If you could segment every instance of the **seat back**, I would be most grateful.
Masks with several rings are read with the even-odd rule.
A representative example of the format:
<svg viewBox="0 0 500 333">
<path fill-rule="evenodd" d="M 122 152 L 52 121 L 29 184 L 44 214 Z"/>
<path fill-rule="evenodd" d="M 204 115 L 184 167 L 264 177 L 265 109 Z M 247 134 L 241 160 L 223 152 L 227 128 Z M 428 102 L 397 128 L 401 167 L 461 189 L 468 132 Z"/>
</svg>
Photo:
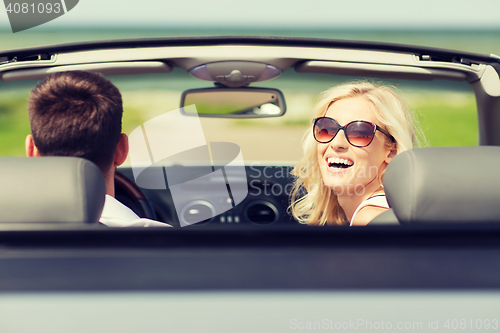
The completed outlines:
<svg viewBox="0 0 500 333">
<path fill-rule="evenodd" d="M 101 171 L 91 162 L 80 158 L 68 157 L 42 157 L 34 158 L 12 157 L 0 157 L 0 223 L 37 222 L 97 223 L 102 212 L 106 192 L 104 178 Z"/>
<path fill-rule="evenodd" d="M 385 225 L 383 226 L 392 225 L 401 225 L 399 221 L 394 213 L 393 209 L 390 208 L 376 217 L 371 221 L 369 223 L 370 226 L 379 225 Z"/>
<path fill-rule="evenodd" d="M 500 147 L 486 146 L 477 147 L 442 147 L 414 149 L 397 155 L 388 165 L 384 178 L 384 186 L 388 202 L 401 224 L 410 223 L 451 222 L 455 223 L 466 222 L 500 222 Z"/>
</svg>

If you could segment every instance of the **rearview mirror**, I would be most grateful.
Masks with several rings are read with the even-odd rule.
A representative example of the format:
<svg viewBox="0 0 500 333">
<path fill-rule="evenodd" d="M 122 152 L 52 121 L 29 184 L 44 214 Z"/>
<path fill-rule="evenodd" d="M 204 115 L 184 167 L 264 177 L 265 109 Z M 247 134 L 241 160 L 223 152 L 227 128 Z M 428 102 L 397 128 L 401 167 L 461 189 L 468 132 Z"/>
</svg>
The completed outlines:
<svg viewBox="0 0 500 333">
<path fill-rule="evenodd" d="M 198 116 L 203 117 L 236 118 L 247 118 L 276 117 L 281 116 L 285 113 L 286 109 L 285 101 L 282 92 L 276 89 L 264 88 L 206 88 L 202 89 L 195 89 L 184 91 L 181 98 L 181 112 L 186 115 L 196 115 L 183 108 L 186 106 L 195 104 Z"/>
</svg>

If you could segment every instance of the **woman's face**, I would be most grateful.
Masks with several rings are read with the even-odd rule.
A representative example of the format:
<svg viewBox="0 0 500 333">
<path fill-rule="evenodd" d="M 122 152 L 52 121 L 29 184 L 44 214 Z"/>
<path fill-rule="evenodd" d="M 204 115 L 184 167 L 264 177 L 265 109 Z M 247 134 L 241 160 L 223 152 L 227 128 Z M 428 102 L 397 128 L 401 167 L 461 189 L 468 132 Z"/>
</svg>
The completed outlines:
<svg viewBox="0 0 500 333">
<path fill-rule="evenodd" d="M 323 181 L 325 185 L 331 188 L 339 195 L 369 195 L 377 190 L 380 186 L 379 175 L 385 168 L 395 153 L 385 145 L 386 135 L 377 130 L 371 143 L 365 147 L 355 147 L 347 141 L 344 130 L 340 130 L 330 143 L 317 143 L 317 156 Z M 334 119 L 342 126 L 357 120 L 362 120 L 370 122 L 382 127 L 375 116 L 374 107 L 370 101 L 364 96 L 359 96 L 338 100 L 330 105 L 325 116 Z"/>
</svg>

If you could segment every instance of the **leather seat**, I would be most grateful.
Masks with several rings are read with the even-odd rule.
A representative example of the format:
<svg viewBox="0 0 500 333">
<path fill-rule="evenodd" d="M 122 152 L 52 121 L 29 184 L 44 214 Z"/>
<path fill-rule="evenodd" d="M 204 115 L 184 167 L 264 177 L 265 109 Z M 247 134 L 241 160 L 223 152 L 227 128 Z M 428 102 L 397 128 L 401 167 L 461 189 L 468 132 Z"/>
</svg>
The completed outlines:
<svg viewBox="0 0 500 333">
<path fill-rule="evenodd" d="M 100 170 L 92 163 L 85 159 L 70 157 L 40 157 L 34 158 L 12 157 L 0 157 L 0 223 L 98 223 L 104 204 L 106 190 L 104 178 Z"/>
<path fill-rule="evenodd" d="M 488 146 L 477 146 L 475 147 L 439 147 L 414 149 L 397 155 L 388 165 L 384 178 L 384 186 L 388 202 L 392 209 L 376 218 L 373 224 L 395 223 L 395 217 L 400 224 L 421 223 L 458 223 L 481 222 L 500 222 L 500 177 L 499 173 L 500 159 L 500 147 Z"/>
</svg>

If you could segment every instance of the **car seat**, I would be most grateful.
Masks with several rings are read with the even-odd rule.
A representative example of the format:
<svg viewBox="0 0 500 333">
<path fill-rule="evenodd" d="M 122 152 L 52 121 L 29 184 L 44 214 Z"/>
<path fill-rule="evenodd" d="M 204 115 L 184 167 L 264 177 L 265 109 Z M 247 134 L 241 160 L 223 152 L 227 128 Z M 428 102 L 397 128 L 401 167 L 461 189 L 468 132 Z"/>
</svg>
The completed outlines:
<svg viewBox="0 0 500 333">
<path fill-rule="evenodd" d="M 388 165 L 383 181 L 387 199 L 391 209 L 385 212 L 372 221 L 370 225 L 382 224 L 441 223 L 496 222 L 500 221 L 500 178 L 498 169 L 500 165 L 500 147 L 492 146 L 476 146 L 474 147 L 442 147 L 422 148 L 410 150 L 397 155 Z"/>
<path fill-rule="evenodd" d="M 85 159 L 70 157 L 39 157 L 35 158 L 13 157 L 0 157 L 0 223 L 97 223 L 102 212 L 106 191 L 104 178 L 101 171 L 92 163 Z"/>
</svg>

